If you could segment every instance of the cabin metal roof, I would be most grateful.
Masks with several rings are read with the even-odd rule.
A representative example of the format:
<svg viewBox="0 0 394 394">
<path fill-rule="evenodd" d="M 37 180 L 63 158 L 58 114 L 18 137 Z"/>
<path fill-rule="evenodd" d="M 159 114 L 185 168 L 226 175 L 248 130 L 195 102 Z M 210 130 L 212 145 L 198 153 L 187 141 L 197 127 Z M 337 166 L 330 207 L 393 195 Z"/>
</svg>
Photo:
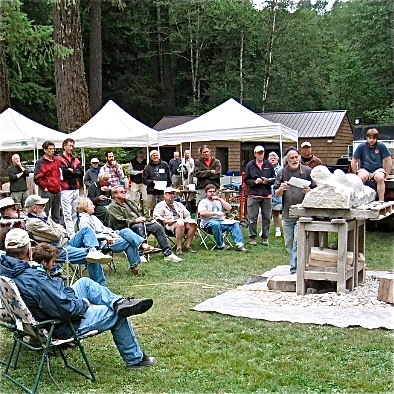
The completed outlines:
<svg viewBox="0 0 394 394">
<path fill-rule="evenodd" d="M 333 111 L 317 111 L 295 112 L 284 112 L 258 113 L 258 115 L 274 123 L 280 123 L 299 132 L 299 138 L 322 138 L 335 137 L 336 134 L 344 118 L 347 117 L 347 110 L 335 110 Z M 181 116 L 164 116 L 154 127 L 154 129 L 160 131 L 188 122 L 198 117 L 198 115 L 185 115 Z"/>
</svg>

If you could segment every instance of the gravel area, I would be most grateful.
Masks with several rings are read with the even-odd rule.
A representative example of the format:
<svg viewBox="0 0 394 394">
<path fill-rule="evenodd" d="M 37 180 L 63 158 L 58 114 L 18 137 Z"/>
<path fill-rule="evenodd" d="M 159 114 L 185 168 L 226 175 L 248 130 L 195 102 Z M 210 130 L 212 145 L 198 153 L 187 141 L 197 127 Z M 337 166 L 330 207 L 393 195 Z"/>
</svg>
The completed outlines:
<svg viewBox="0 0 394 394">
<path fill-rule="evenodd" d="M 288 306 L 292 305 L 297 306 L 316 306 L 320 305 L 329 306 L 333 306 L 345 308 L 392 308 L 393 305 L 377 300 L 377 295 L 379 283 L 379 278 L 373 275 L 367 275 L 364 282 L 353 290 L 353 291 L 345 293 L 340 293 L 332 292 L 320 293 L 312 292 L 316 289 L 308 289 L 309 294 L 301 295 L 297 295 L 296 293 L 288 292 L 265 291 L 261 293 L 261 297 L 264 302 L 271 302 L 277 305 L 284 305 Z"/>
</svg>

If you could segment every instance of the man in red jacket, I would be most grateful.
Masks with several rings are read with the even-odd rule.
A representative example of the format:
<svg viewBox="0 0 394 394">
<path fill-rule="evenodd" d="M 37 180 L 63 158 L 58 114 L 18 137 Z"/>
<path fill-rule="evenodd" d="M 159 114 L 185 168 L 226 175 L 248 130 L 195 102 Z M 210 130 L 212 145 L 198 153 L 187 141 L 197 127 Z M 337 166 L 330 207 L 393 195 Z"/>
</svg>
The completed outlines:
<svg viewBox="0 0 394 394">
<path fill-rule="evenodd" d="M 77 217 L 76 209 L 79 201 L 79 190 L 82 185 L 84 172 L 79 159 L 73 155 L 74 145 L 75 147 L 75 140 L 68 138 L 62 142 L 63 153 L 59 157 L 62 175 L 61 184 L 61 203 L 64 221 L 68 236 L 71 237 L 75 234 L 75 225 Z"/>
<path fill-rule="evenodd" d="M 51 219 L 56 223 L 60 223 L 61 186 L 60 175 L 60 161 L 55 155 L 55 144 L 51 141 L 45 141 L 42 146 L 45 154 L 36 162 L 34 174 L 34 182 L 39 186 L 39 193 L 42 198 L 48 198 L 49 200 L 45 208 L 45 210 L 47 217 L 51 211 Z"/>
</svg>

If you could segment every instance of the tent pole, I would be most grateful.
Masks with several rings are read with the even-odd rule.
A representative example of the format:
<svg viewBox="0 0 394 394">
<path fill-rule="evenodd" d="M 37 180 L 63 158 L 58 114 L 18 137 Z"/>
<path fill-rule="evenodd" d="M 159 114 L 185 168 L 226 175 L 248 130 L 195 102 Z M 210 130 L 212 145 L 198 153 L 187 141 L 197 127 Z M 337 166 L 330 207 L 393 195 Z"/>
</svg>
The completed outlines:
<svg viewBox="0 0 394 394">
<path fill-rule="evenodd" d="M 86 161 L 84 148 L 81 148 L 82 167 L 84 168 L 84 172 L 86 173 L 85 161 Z M 85 198 L 87 195 L 86 190 L 86 186 L 84 182 L 83 183 L 83 191 Z"/>
<path fill-rule="evenodd" d="M 280 136 L 280 154 L 281 164 L 283 167 L 283 148 L 282 133 L 282 129 L 280 132 L 279 138 Z"/>
</svg>

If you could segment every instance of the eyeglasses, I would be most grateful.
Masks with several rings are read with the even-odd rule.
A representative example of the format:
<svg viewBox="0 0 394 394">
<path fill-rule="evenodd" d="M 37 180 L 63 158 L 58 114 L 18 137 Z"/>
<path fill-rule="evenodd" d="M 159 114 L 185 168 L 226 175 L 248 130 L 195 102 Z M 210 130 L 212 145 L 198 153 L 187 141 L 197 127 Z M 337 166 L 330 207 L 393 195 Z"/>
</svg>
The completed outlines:
<svg viewBox="0 0 394 394">
<path fill-rule="evenodd" d="M 264 151 L 260 151 L 258 152 L 254 152 L 257 154 L 264 154 Z"/>
<path fill-rule="evenodd" d="M 124 190 L 119 191 L 117 192 L 120 193 L 124 194 L 127 192 Z"/>
</svg>

